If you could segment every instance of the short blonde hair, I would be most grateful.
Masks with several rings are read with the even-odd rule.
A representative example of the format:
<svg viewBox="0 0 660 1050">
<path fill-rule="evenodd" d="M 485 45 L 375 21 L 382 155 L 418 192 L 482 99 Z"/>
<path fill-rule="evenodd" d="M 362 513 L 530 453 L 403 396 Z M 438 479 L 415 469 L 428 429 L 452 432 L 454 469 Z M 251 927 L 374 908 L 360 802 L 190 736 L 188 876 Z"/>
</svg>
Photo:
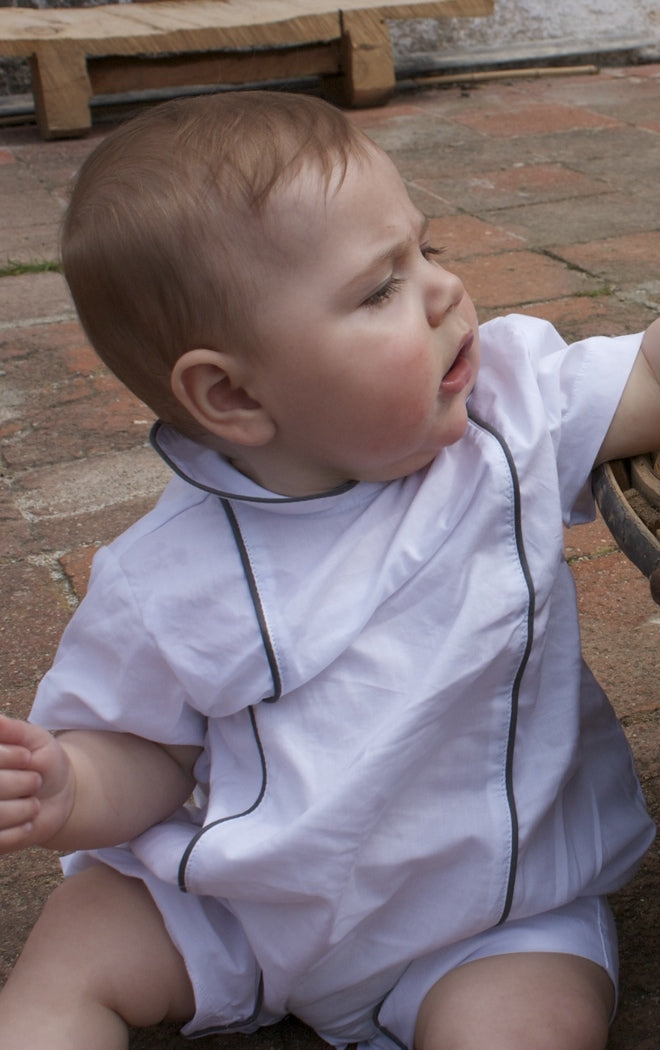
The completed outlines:
<svg viewBox="0 0 660 1050">
<path fill-rule="evenodd" d="M 217 350 L 228 337 L 238 343 L 249 334 L 249 317 L 245 293 L 249 280 L 249 259 L 240 252 L 248 221 L 260 218 L 274 188 L 283 180 L 292 179 L 308 161 L 317 166 L 328 184 L 338 164 L 344 172 L 350 155 L 364 150 L 367 139 L 337 108 L 310 96 L 264 91 L 224 93 L 177 100 L 154 107 L 113 131 L 85 161 L 75 184 L 62 229 L 61 249 L 64 273 L 86 334 L 97 353 L 122 382 L 164 419 L 181 426 L 182 410 L 169 390 L 173 363 L 187 350 L 200 346 Z"/>
</svg>

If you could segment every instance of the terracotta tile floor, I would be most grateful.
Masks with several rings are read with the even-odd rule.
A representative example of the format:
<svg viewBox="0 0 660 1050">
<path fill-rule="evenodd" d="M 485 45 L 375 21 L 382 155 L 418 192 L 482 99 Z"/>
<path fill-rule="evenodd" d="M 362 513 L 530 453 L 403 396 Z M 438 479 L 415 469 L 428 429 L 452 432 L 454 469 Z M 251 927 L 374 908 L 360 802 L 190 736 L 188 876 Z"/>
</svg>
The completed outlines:
<svg viewBox="0 0 660 1050">
<path fill-rule="evenodd" d="M 660 65 L 570 75 L 401 92 L 386 108 L 356 112 L 353 118 L 393 155 L 414 198 L 433 220 L 433 235 L 448 247 L 448 258 L 471 290 L 483 319 L 514 309 L 551 319 L 566 338 L 641 330 L 657 315 L 660 303 Z M 0 460 L 0 551 L 4 597 L 0 614 L 0 710 L 19 716 L 27 714 L 37 680 L 50 663 L 58 638 L 85 586 L 92 554 L 152 503 L 165 482 L 165 472 L 145 447 L 151 414 L 108 376 L 87 347 L 58 272 L 38 272 L 0 278 Z M 630 738 L 651 809 L 657 815 L 660 760 L 660 609 L 652 603 L 646 580 L 620 553 L 602 520 L 567 533 L 566 546 L 578 589 L 586 655 L 607 690 Z M 57 232 L 70 177 L 109 125 L 100 123 L 86 139 L 44 143 L 31 125 L 0 128 L 0 262 L 43 263 L 57 258 Z M 660 860 L 655 848 L 632 883 L 615 898 L 621 938 L 622 984 L 620 1009 L 608 1050 L 656 1050 L 660 1045 L 657 957 L 659 920 Z M 0 975 L 7 973 L 48 891 L 59 876 L 54 858 L 35 850 L 29 855 L 0 859 Z M 287 1022 L 252 1037 L 225 1037 L 230 1048 L 312 1047 L 318 1041 L 296 1022 Z M 134 1035 L 132 1047 L 179 1047 L 185 1044 L 170 1027 Z M 203 1039 L 199 1046 L 221 1046 L 220 1039 Z"/>
</svg>

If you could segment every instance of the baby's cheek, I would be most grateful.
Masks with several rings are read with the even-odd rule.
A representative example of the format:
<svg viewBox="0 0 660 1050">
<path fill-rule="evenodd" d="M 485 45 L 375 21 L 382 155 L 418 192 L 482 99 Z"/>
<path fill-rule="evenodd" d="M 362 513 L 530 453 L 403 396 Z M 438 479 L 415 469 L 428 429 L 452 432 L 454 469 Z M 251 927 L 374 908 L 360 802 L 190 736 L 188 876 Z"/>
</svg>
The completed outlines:
<svg viewBox="0 0 660 1050">
<path fill-rule="evenodd" d="M 435 400 L 431 403 L 428 397 L 408 393 L 402 389 L 399 395 L 391 401 L 389 409 L 383 416 L 379 430 L 381 448 L 400 453 L 416 447 L 422 435 L 428 430 L 431 416 L 435 419 L 442 410 Z"/>
</svg>

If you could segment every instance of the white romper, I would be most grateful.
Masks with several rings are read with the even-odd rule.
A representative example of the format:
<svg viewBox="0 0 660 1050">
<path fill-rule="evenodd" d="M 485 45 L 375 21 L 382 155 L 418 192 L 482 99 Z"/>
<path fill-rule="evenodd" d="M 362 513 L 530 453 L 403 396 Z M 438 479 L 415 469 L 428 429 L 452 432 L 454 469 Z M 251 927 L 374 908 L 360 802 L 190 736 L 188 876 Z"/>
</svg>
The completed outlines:
<svg viewBox="0 0 660 1050">
<path fill-rule="evenodd" d="M 270 494 L 233 470 L 223 459 L 167 427 L 157 426 L 153 441 L 177 473 L 154 510 L 97 555 L 87 596 L 66 630 L 54 665 L 40 686 L 31 718 L 51 728 L 92 727 L 125 731 L 166 743 L 204 746 L 197 766 L 200 802 L 123 845 L 90 856 L 145 880 L 192 975 L 198 1011 L 184 1033 L 253 1029 L 293 1012 L 335 1045 L 377 1038 L 379 1007 L 413 962 L 458 943 L 617 889 L 630 877 L 653 836 L 624 735 L 603 693 L 581 660 L 574 585 L 563 555 L 562 524 L 588 520 L 593 514 L 589 475 L 639 347 L 640 336 L 590 340 L 567 347 L 549 323 L 512 316 L 482 326 L 482 367 L 469 404 L 471 418 L 466 434 L 422 471 L 394 482 L 349 484 L 319 498 L 293 499 Z M 87 855 L 68 861 L 69 871 L 91 862 Z M 392 1040 L 409 1046 L 410 1034 Z"/>
</svg>

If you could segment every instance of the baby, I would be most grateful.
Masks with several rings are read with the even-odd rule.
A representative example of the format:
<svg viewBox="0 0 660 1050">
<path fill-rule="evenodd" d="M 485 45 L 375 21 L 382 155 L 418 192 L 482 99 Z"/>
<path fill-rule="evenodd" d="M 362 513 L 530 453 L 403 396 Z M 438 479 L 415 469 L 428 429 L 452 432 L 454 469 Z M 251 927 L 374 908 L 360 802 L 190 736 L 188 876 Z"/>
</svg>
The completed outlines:
<svg viewBox="0 0 660 1050">
<path fill-rule="evenodd" d="M 605 896 L 630 879 L 653 835 L 623 733 L 603 693 L 581 660 L 573 579 L 563 559 L 563 526 L 593 515 L 589 479 L 595 463 L 660 447 L 660 320 L 643 334 L 567 345 L 545 321 L 513 316 L 481 326 L 461 281 L 442 266 L 428 226 L 390 160 L 339 111 L 311 97 L 251 91 L 175 101 L 150 110 L 111 133 L 83 165 L 63 230 L 63 267 L 86 333 L 104 362 L 159 415 L 151 441 L 176 474 L 155 509 L 97 556 L 88 591 L 38 692 L 30 723 L 0 718 L 0 852 L 38 844 L 65 852 L 65 879 L 45 907 L 0 998 L 0 1049 L 107 1050 L 128 1046 L 127 1028 L 175 1019 L 188 1035 L 254 1030 L 292 1013 L 336 1047 L 358 1042 L 363 1050 L 602 1050 L 616 999 L 616 936 Z"/>
</svg>

